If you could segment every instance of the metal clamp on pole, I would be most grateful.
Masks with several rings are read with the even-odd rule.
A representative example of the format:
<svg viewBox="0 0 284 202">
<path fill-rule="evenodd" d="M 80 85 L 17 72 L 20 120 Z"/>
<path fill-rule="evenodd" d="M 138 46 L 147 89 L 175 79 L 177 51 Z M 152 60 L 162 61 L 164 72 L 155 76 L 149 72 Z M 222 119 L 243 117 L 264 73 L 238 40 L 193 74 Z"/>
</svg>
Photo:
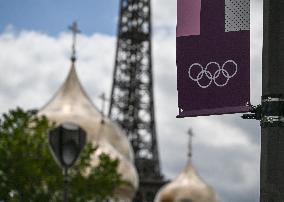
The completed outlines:
<svg viewBox="0 0 284 202">
<path fill-rule="evenodd" d="M 262 114 L 261 125 L 264 127 L 269 127 L 284 126 L 284 100 L 283 95 L 279 94 L 272 94 L 270 95 L 266 95 L 262 96 Z"/>
<path fill-rule="evenodd" d="M 249 113 L 245 114 L 242 115 L 242 118 L 245 119 L 250 119 L 261 120 L 262 113 L 262 109 L 261 105 L 256 105 L 258 106 L 251 105 L 249 102 L 248 106 L 249 104 L 250 109 Z"/>
<path fill-rule="evenodd" d="M 250 105 L 251 109 L 249 114 L 243 114 L 242 117 L 244 119 L 251 119 L 260 120 L 261 126 L 264 127 L 279 127 L 279 126 L 283 127 L 284 125 L 284 99 L 283 95 L 279 94 L 269 94 L 271 95 L 266 95 L 262 96 L 262 104 L 256 106 Z"/>
</svg>

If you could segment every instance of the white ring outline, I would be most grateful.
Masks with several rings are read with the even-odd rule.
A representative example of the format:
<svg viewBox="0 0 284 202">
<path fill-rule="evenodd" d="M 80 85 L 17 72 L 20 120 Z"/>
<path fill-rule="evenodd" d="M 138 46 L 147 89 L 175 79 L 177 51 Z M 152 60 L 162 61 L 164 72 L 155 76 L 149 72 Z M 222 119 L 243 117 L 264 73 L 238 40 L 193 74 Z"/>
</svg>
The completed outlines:
<svg viewBox="0 0 284 202">
<path fill-rule="evenodd" d="M 233 60 L 227 60 L 221 67 L 219 63 L 215 62 L 210 62 L 206 65 L 205 69 L 200 63 L 194 63 L 189 67 L 188 72 L 189 78 L 194 81 L 197 82 L 198 86 L 202 88 L 208 88 L 212 83 L 213 80 L 215 84 L 215 85 L 219 87 L 222 87 L 227 85 L 230 79 L 234 77 L 237 74 L 238 70 L 238 64 Z M 231 76 L 228 71 L 225 68 L 228 63 L 233 63 L 235 66 L 235 70 Z M 192 74 L 191 76 L 191 71 L 194 66 L 196 66 L 200 68 L 202 70 L 197 74 L 196 78 L 193 78 Z M 216 71 L 212 76 L 212 72 L 208 71 L 209 66 L 213 64 L 216 65 L 217 65 L 218 69 Z M 200 80 L 204 77 L 204 73 L 209 80 L 209 84 L 205 85 L 200 84 Z M 216 81 L 217 77 L 218 79 L 221 73 L 226 79 L 225 83 L 221 84 Z"/>
</svg>

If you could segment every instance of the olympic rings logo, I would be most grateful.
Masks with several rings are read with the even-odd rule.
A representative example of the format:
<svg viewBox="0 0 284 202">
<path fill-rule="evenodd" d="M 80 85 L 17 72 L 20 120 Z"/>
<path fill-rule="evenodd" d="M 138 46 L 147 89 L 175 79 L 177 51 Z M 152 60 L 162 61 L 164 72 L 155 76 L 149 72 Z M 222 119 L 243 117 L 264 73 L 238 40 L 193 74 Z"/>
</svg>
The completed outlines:
<svg viewBox="0 0 284 202">
<path fill-rule="evenodd" d="M 221 67 L 220 64 L 216 62 L 210 62 L 206 65 L 205 69 L 200 63 L 195 63 L 190 66 L 188 72 L 189 78 L 194 81 L 197 82 L 198 86 L 202 88 L 208 88 L 213 82 L 216 86 L 221 87 L 226 86 L 231 78 L 232 78 L 236 75 L 238 71 L 238 67 L 237 63 L 233 60 L 227 60 Z M 233 68 L 233 72 L 229 73 L 228 68 Z M 195 74 L 193 72 L 195 69 L 195 73 L 198 69 L 200 69 L 199 73 Z M 212 72 L 212 68 L 214 70 L 213 68 L 217 69 L 216 70 L 213 74 Z M 209 80 L 206 83 L 205 80 Z M 203 81 L 201 84 L 201 80 Z"/>
</svg>

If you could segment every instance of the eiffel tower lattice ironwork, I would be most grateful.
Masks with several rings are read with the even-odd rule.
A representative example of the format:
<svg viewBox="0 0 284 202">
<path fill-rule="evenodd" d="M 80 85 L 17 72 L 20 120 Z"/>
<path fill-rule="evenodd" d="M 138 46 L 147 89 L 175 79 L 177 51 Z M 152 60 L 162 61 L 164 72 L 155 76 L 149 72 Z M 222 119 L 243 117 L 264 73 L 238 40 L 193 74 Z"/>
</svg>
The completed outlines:
<svg viewBox="0 0 284 202">
<path fill-rule="evenodd" d="M 151 11 L 150 0 L 120 0 L 120 14 L 118 28 L 118 34 L 116 54 L 112 88 L 111 92 L 109 112 L 109 117 L 113 120 L 117 121 L 120 126 L 125 130 L 134 150 L 135 158 L 135 164 L 138 170 L 140 181 L 140 187 L 134 201 L 137 202 L 152 202 L 156 193 L 160 187 L 164 184 L 164 180 L 160 170 L 160 165 L 156 132 L 155 121 L 152 68 L 151 47 Z"/>
</svg>

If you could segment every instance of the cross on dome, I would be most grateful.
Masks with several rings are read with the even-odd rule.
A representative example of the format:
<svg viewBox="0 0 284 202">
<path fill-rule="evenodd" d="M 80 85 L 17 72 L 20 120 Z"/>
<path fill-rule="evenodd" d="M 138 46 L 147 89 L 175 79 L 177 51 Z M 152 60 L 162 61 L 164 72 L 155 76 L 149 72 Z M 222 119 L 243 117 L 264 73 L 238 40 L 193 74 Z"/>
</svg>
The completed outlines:
<svg viewBox="0 0 284 202">
<path fill-rule="evenodd" d="M 187 133 L 189 136 L 188 151 L 188 155 L 190 159 L 192 156 L 192 140 L 194 135 L 193 132 L 192 128 L 190 128 Z"/>
<path fill-rule="evenodd" d="M 103 116 L 104 118 L 105 114 L 105 107 L 106 103 L 108 100 L 105 94 L 106 93 L 102 93 L 99 97 L 99 98 L 102 102 L 101 113 Z"/>
<path fill-rule="evenodd" d="M 77 23 L 75 20 L 70 27 L 69 25 L 69 30 L 71 31 L 73 35 L 73 39 L 72 50 L 71 61 L 74 63 L 76 60 L 76 51 L 75 47 L 76 45 L 76 35 L 81 32 L 78 28 Z"/>
</svg>

